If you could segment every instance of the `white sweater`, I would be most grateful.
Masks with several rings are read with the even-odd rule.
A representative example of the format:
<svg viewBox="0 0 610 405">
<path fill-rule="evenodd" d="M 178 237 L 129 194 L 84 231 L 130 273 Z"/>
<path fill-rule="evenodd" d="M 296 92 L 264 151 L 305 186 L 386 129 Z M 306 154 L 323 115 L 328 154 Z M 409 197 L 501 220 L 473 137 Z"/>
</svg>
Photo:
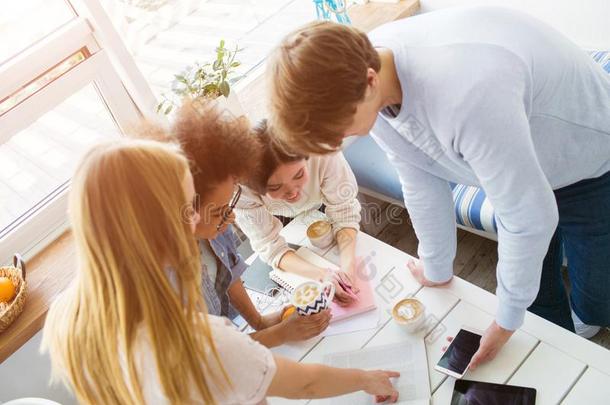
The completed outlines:
<svg viewBox="0 0 610 405">
<path fill-rule="evenodd" d="M 403 93 L 402 107 L 397 118 L 380 115 L 371 133 L 398 171 L 406 204 L 419 241 L 418 253 L 424 264 L 426 277 L 436 282 L 451 278 L 456 248 L 455 214 L 449 182 L 480 186 L 484 189 L 495 210 L 498 232 L 497 295 L 500 302 L 496 319 L 500 326 L 513 330 L 522 324 L 526 309 L 536 297 L 539 287 L 542 263 L 558 221 L 558 212 L 553 190 L 590 178 L 598 177 L 610 170 L 610 77 L 585 52 L 556 31 L 530 16 L 506 9 L 489 7 L 447 9 L 384 25 L 370 34 L 373 45 L 392 49 Z"/>
<path fill-rule="evenodd" d="M 358 187 L 353 173 L 342 153 L 319 156 L 311 156 L 307 161 L 306 165 L 309 175 L 309 180 L 303 189 L 301 199 L 293 204 L 282 200 L 273 200 L 265 196 L 261 196 L 247 187 L 243 187 L 243 192 L 235 210 L 237 223 L 242 230 L 250 240 L 252 247 L 261 257 L 264 261 L 275 267 L 283 255 L 290 250 L 285 240 L 280 234 L 283 227 L 281 221 L 273 216 L 278 215 L 292 218 L 304 212 L 319 208 L 323 203 L 326 207 L 326 213 L 333 225 L 334 233 L 343 228 L 350 228 L 359 229 L 361 205 L 357 199 Z"/>
</svg>

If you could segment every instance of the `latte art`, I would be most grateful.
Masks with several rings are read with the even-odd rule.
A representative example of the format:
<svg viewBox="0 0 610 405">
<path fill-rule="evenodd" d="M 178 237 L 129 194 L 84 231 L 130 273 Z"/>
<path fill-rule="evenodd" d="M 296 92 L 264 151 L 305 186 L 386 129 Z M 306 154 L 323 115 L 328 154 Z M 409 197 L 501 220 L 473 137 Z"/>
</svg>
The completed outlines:
<svg viewBox="0 0 610 405">
<path fill-rule="evenodd" d="M 307 232 L 307 236 L 310 238 L 319 238 L 323 236 L 331 231 L 331 224 L 326 221 L 321 220 L 313 223 L 308 227 Z"/>
<path fill-rule="evenodd" d="M 420 317 L 424 310 L 422 305 L 419 301 L 415 299 L 408 298 L 400 301 L 393 307 L 392 314 L 394 318 L 397 322 L 403 323 L 407 323 L 412 322 Z"/>
<path fill-rule="evenodd" d="M 314 285 L 304 285 L 295 291 L 294 296 L 295 303 L 300 306 L 304 306 L 310 303 L 320 296 L 320 291 L 318 287 Z"/>
</svg>

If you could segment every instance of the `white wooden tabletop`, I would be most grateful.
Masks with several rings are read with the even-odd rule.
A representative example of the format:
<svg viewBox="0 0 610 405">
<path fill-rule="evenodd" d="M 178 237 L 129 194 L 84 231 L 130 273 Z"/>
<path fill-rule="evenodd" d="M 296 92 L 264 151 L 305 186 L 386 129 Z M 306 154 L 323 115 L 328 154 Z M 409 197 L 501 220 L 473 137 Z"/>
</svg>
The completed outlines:
<svg viewBox="0 0 610 405">
<path fill-rule="evenodd" d="M 378 305 L 382 314 L 379 326 L 373 329 L 326 337 L 316 337 L 303 342 L 292 343 L 273 349 L 274 353 L 302 362 L 322 362 L 325 355 L 367 347 L 396 343 L 414 338 L 425 339 L 431 390 L 431 403 L 437 405 L 449 404 L 452 396 L 454 379 L 434 370 L 434 366 L 441 356 L 446 337 L 455 335 L 462 325 L 484 330 L 493 319 L 497 305 L 496 296 L 457 277 L 446 286 L 435 288 L 421 287 L 412 277 L 406 267 L 409 255 L 360 231 L 357 242 L 357 255 L 365 259 Z M 528 312 L 523 326 L 513 336 L 494 360 L 481 366 L 474 372 L 467 372 L 464 378 L 473 380 L 533 387 L 537 390 L 537 405 L 554 404 L 610 404 L 610 351 Z M 391 321 L 389 307 L 395 300 L 414 294 L 426 307 L 427 320 L 423 329 L 415 336 L 408 334 Z M 281 233 L 289 242 L 311 247 L 305 236 L 306 225 L 314 220 L 309 217 L 295 219 Z M 338 249 L 334 247 L 325 251 L 315 251 L 335 264 L 339 264 Z M 269 404 L 298 403 L 324 403 L 324 401 L 293 401 L 277 398 L 268 398 Z"/>
</svg>

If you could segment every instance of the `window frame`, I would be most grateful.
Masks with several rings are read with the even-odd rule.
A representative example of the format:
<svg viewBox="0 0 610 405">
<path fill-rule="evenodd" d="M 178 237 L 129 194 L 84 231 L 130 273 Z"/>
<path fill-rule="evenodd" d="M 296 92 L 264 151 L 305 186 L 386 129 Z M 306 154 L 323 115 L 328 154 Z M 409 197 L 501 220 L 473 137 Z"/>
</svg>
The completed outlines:
<svg viewBox="0 0 610 405">
<path fill-rule="evenodd" d="M 71 20 L 15 56 L 0 66 L 0 100 L 4 100 L 79 51 L 83 51 L 86 58 L 0 115 L 0 144 L 4 143 L 71 96 L 92 83 L 121 133 L 144 116 L 155 116 L 156 98 L 99 1 L 95 0 L 66 0 L 67 6 L 72 8 L 76 16 Z M 69 227 L 67 215 L 67 199 L 70 183 L 69 179 L 0 232 L 0 263 L 8 263 L 15 252 L 20 252 L 27 260 L 55 239 Z"/>
</svg>

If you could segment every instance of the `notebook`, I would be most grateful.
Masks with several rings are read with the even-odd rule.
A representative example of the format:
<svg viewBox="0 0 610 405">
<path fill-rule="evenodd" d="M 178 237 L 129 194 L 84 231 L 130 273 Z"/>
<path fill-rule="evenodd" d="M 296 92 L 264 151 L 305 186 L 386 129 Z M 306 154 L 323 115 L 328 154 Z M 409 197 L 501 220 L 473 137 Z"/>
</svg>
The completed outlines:
<svg viewBox="0 0 610 405">
<path fill-rule="evenodd" d="M 374 293 L 369 281 L 357 279 L 355 283 L 360 290 L 358 294 L 359 300 L 346 307 L 338 305 L 336 302 L 332 302 L 331 309 L 333 314 L 331 323 L 337 322 L 369 311 L 375 310 L 377 306 L 375 302 Z M 312 280 L 307 278 L 280 270 L 275 269 L 270 272 L 270 278 L 278 284 L 290 292 L 294 291 L 294 288 L 304 282 Z M 339 270 L 338 266 L 321 257 L 305 247 L 301 247 L 295 252 L 303 259 L 317 266 L 334 270 Z"/>
</svg>

